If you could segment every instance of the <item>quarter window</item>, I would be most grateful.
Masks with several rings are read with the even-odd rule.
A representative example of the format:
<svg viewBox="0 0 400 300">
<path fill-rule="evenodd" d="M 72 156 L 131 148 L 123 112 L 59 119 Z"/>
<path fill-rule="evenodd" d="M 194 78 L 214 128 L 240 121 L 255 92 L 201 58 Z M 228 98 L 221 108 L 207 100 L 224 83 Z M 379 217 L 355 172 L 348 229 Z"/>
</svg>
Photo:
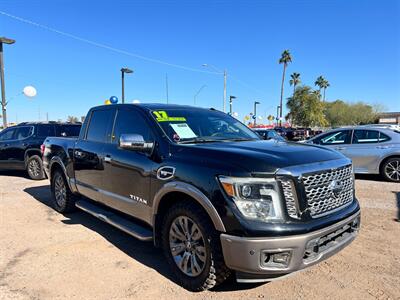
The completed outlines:
<svg viewBox="0 0 400 300">
<path fill-rule="evenodd" d="M 323 145 L 330 145 L 345 144 L 349 144 L 351 137 L 351 130 L 344 130 L 340 131 L 336 131 L 328 134 L 320 138 L 319 144 Z"/>
<path fill-rule="evenodd" d="M 373 130 L 354 130 L 353 139 L 352 143 L 355 144 L 378 143 L 379 139 L 379 131 Z"/>
<path fill-rule="evenodd" d="M 46 124 L 41 124 L 37 126 L 37 136 L 42 137 L 48 137 L 55 136 L 55 127 L 54 125 Z"/>
<path fill-rule="evenodd" d="M 385 142 L 390 140 L 390 137 L 385 134 L 381 132 L 380 131 L 379 140 L 380 144 L 381 142 Z"/>
<path fill-rule="evenodd" d="M 100 142 L 104 142 L 109 139 L 105 138 L 108 137 L 108 130 L 112 121 L 113 115 L 113 110 L 108 109 L 106 110 L 96 110 L 92 112 L 86 138 L 89 141 Z"/>
</svg>

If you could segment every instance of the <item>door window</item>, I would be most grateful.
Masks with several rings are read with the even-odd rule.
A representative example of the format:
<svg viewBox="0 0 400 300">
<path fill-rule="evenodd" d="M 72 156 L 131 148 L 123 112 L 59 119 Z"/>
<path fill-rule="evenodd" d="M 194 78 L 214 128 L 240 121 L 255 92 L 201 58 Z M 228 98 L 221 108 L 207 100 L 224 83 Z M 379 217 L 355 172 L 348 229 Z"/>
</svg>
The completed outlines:
<svg viewBox="0 0 400 300">
<path fill-rule="evenodd" d="M 57 132 L 57 136 L 68 137 L 78 137 L 80 133 L 80 131 L 81 125 L 60 125 L 56 127 Z"/>
<path fill-rule="evenodd" d="M 20 140 L 27 138 L 33 134 L 33 127 L 29 126 L 30 127 L 20 127 L 16 129 L 15 139 Z"/>
<path fill-rule="evenodd" d="M 41 124 L 37 126 L 37 136 L 42 137 L 49 137 L 55 136 L 55 126 L 50 124 Z"/>
<path fill-rule="evenodd" d="M 86 138 L 88 141 L 101 142 L 105 142 L 108 140 L 110 124 L 111 124 L 113 120 L 114 111 L 110 109 L 103 110 L 97 110 L 93 111 L 91 116 Z"/>
<path fill-rule="evenodd" d="M 361 144 L 374 143 L 378 143 L 379 139 L 379 131 L 373 130 L 354 130 L 353 138 L 352 143 L 355 144 Z"/>
<path fill-rule="evenodd" d="M 351 139 L 351 130 L 344 130 L 340 131 L 337 131 L 329 133 L 321 137 L 319 141 L 319 144 L 324 145 L 330 145 L 345 144 L 349 144 Z"/>
<path fill-rule="evenodd" d="M 2 132 L 0 134 L 0 141 L 12 140 L 15 132 L 16 131 L 13 127 L 13 129 L 6 129 Z"/>
<path fill-rule="evenodd" d="M 121 134 L 137 134 L 142 135 L 145 141 L 153 141 L 151 130 L 148 125 L 144 119 L 137 111 L 131 110 L 118 110 L 118 111 L 114 128 L 114 132 L 112 138 L 112 143 L 118 143 Z"/>
</svg>

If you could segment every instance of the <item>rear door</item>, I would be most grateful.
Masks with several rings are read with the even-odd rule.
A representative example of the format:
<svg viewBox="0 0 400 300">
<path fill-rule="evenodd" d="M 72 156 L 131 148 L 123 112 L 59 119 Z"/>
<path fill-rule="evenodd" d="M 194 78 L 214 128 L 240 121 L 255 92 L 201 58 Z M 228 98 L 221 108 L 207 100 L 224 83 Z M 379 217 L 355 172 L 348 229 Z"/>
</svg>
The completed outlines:
<svg viewBox="0 0 400 300">
<path fill-rule="evenodd" d="M 383 151 L 380 148 L 379 142 L 380 138 L 380 132 L 376 130 L 355 129 L 352 139 L 352 144 L 348 146 L 347 152 L 347 156 L 351 158 L 353 162 L 354 170 L 357 173 L 375 173 L 379 171 L 378 167 L 381 155 Z"/>
<path fill-rule="evenodd" d="M 104 168 L 104 148 L 105 142 L 111 138 L 111 133 L 115 112 L 115 108 L 111 107 L 100 107 L 91 111 L 85 133 L 78 139 L 73 152 L 75 175 L 76 184 L 78 189 L 81 194 L 94 200 L 102 202 L 103 198 L 102 196 L 103 182 L 107 180 Z"/>
<path fill-rule="evenodd" d="M 141 134 L 146 142 L 154 142 L 154 136 L 150 126 L 140 112 L 132 107 L 119 107 L 117 111 L 113 133 L 109 142 L 105 144 L 104 150 L 104 154 L 107 158 L 107 162 L 104 166 L 106 175 L 104 184 L 105 194 L 104 200 L 105 204 L 114 208 L 141 219 L 145 219 L 150 213 L 149 201 L 150 189 L 150 177 L 153 169 L 156 169 L 156 164 L 147 154 L 136 151 L 123 149 L 119 148 L 118 142 L 121 134 Z"/>
</svg>

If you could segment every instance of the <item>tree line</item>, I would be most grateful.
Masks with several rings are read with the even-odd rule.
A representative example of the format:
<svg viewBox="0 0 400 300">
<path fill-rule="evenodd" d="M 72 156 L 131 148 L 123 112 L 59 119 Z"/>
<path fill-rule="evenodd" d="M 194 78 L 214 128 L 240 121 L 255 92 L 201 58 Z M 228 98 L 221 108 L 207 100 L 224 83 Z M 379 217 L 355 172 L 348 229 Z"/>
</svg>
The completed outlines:
<svg viewBox="0 0 400 300">
<path fill-rule="evenodd" d="M 326 102 L 326 89 L 330 87 L 329 81 L 320 75 L 313 84 L 318 88 L 316 89 L 306 85 L 301 85 L 301 76 L 299 72 L 295 72 L 290 75 L 289 85 L 293 87 L 293 95 L 287 99 L 286 105 L 290 112 L 285 117 L 292 124 L 304 127 L 316 127 L 314 126 L 324 127 L 328 126 L 333 127 L 348 125 L 355 125 L 372 123 L 376 122 L 377 116 L 380 108 L 369 105 L 363 102 L 351 103 L 342 100 L 338 100 L 331 102 Z M 282 119 L 282 110 L 284 90 L 285 76 L 288 64 L 292 62 L 292 57 L 289 50 L 284 50 L 279 60 L 279 64 L 283 64 L 283 69 L 281 87 L 280 104 L 279 115 L 281 121 Z"/>
</svg>

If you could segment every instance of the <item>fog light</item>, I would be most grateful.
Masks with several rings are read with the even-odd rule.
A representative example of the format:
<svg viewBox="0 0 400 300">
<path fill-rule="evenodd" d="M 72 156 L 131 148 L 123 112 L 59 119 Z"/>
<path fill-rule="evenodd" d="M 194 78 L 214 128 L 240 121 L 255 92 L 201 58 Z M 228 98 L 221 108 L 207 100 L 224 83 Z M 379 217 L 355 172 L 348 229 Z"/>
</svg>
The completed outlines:
<svg viewBox="0 0 400 300">
<path fill-rule="evenodd" d="M 271 255 L 272 257 L 272 262 L 276 264 L 282 265 L 282 266 L 286 267 L 289 265 L 290 259 L 290 252 L 279 252 L 281 253 L 276 253 Z"/>
</svg>

